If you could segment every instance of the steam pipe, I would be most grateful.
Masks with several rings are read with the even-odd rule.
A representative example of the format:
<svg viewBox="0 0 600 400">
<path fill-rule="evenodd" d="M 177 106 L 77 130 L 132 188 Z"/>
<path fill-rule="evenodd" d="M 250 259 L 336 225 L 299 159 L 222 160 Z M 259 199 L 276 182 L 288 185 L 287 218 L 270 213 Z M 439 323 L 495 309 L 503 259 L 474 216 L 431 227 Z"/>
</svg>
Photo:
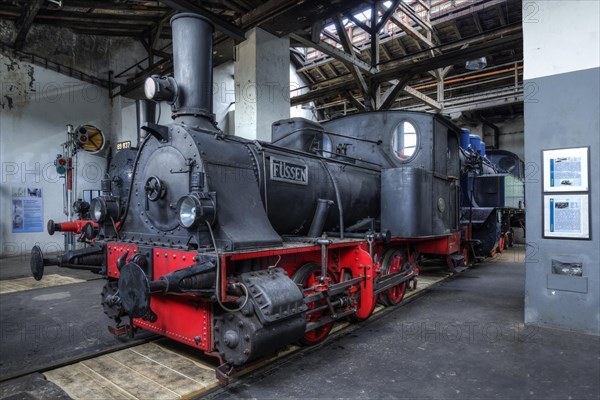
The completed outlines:
<svg viewBox="0 0 600 400">
<path fill-rule="evenodd" d="M 140 148 L 141 140 L 144 136 L 145 138 L 146 132 L 142 128 L 143 124 L 148 123 L 156 123 L 156 111 L 157 105 L 154 101 L 146 99 L 141 100 L 137 100 L 136 103 L 137 130 L 137 141 L 136 148 Z"/>
<path fill-rule="evenodd" d="M 327 217 L 330 208 L 334 203 L 333 201 L 324 199 L 317 199 L 317 207 L 307 236 L 309 237 L 316 238 L 321 236 Z"/>
</svg>

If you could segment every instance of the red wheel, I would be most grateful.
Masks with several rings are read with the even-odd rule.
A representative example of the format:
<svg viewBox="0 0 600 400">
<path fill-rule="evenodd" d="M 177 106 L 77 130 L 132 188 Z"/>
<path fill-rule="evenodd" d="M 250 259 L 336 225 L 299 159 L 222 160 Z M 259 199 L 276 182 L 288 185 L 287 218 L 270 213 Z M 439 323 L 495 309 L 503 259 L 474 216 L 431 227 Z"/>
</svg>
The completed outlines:
<svg viewBox="0 0 600 400">
<path fill-rule="evenodd" d="M 384 276 L 395 273 L 403 269 L 407 262 L 406 251 L 403 249 L 389 250 L 385 256 L 384 254 L 383 263 L 383 268 Z M 387 306 L 392 306 L 401 302 L 406 292 L 407 282 L 405 281 L 394 287 L 393 287 L 382 293 L 381 298 L 382 303 Z"/>
<path fill-rule="evenodd" d="M 504 235 L 501 235 L 499 239 L 499 242 L 497 247 L 497 251 L 500 255 L 503 252 L 504 248 Z"/>
<path fill-rule="evenodd" d="M 372 314 L 375 308 L 377 303 L 376 298 L 372 302 L 372 306 L 367 316 L 365 317 L 359 317 L 355 314 L 347 317 L 350 322 L 361 322 L 367 320 Z M 360 308 L 361 297 L 361 293 L 362 292 L 358 291 L 352 295 L 355 299 L 355 304 L 357 308 Z M 344 270 L 341 277 L 342 281 L 344 281 L 352 279 L 352 273 L 348 270 Z"/>
<path fill-rule="evenodd" d="M 312 287 L 319 283 L 321 275 L 321 266 L 316 263 L 308 263 L 299 268 L 293 275 L 292 280 L 296 283 L 301 285 L 305 288 Z M 313 330 L 306 332 L 300 343 L 304 345 L 315 345 L 323 341 L 329 334 L 333 326 L 333 322 L 318 327 Z M 307 323 L 315 322 L 328 313 L 328 310 L 321 310 L 307 315 Z M 307 303 L 308 311 L 327 304 L 325 300 L 322 299 L 311 303 Z M 308 291 L 304 293 L 309 294 L 314 293 L 314 291 Z M 332 278 L 329 273 L 327 277 Z"/>
</svg>

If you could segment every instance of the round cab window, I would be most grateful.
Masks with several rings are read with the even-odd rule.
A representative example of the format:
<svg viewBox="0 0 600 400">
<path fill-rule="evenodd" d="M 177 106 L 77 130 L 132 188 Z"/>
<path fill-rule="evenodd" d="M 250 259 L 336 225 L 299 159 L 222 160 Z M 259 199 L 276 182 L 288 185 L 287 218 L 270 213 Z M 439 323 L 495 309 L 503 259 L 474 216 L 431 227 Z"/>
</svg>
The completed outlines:
<svg viewBox="0 0 600 400">
<path fill-rule="evenodd" d="M 411 123 L 407 121 L 404 121 L 399 124 L 393 137 L 393 147 L 394 153 L 400 160 L 405 161 L 412 158 L 416 151 L 418 143 L 417 132 L 415 126 Z"/>
<path fill-rule="evenodd" d="M 334 151 L 332 142 L 331 137 L 327 134 L 323 134 L 321 135 L 316 135 L 312 141 L 310 147 L 310 152 L 321 155 L 323 157 L 327 158 L 331 157 Z"/>
</svg>

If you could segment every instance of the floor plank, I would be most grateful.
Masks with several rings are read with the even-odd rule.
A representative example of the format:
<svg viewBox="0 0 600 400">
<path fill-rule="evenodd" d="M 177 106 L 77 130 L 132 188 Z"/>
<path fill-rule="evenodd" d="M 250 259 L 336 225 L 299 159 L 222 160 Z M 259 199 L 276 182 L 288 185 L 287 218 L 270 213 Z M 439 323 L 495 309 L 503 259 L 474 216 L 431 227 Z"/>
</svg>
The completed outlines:
<svg viewBox="0 0 600 400">
<path fill-rule="evenodd" d="M 93 371 L 79 363 L 47 372 L 44 375 L 48 381 L 52 382 L 60 387 L 72 398 L 77 400 L 92 399 L 123 400 L 135 400 L 135 397 L 122 390 Z"/>
<path fill-rule="evenodd" d="M 19 278 L 0 281 L 0 295 L 4 294 L 49 287 L 60 286 L 76 283 L 85 282 L 85 280 L 81 279 L 64 276 L 56 274 L 52 274 L 45 276 L 41 281 L 37 281 L 32 277 Z"/>
</svg>

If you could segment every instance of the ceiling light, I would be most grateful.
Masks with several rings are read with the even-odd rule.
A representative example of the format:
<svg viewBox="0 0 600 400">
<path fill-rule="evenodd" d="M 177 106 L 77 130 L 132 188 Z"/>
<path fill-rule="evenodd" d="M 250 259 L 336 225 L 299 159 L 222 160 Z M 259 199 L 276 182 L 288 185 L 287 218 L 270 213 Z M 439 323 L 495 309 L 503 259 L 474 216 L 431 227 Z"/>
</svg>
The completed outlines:
<svg viewBox="0 0 600 400">
<path fill-rule="evenodd" d="M 474 60 L 470 60 L 466 62 L 465 67 L 468 70 L 479 70 L 483 69 L 488 66 L 487 65 L 487 61 L 486 57 L 482 57 Z"/>
</svg>

